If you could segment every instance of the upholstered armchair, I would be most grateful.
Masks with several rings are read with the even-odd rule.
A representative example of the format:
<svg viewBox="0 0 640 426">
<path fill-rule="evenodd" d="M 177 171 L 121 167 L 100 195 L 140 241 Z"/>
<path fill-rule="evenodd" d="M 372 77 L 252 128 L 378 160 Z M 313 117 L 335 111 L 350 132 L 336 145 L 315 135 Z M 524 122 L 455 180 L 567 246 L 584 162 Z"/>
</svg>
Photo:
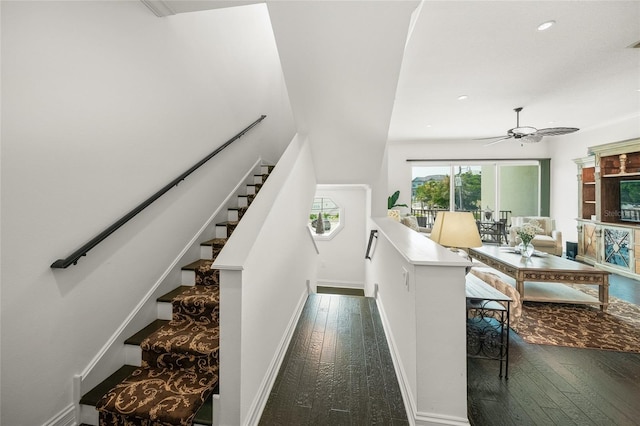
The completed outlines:
<svg viewBox="0 0 640 426">
<path fill-rule="evenodd" d="M 562 256 L 563 246 L 561 231 L 555 230 L 555 221 L 549 217 L 542 217 L 527 216 L 523 217 L 512 217 L 511 222 L 511 226 L 509 234 L 509 241 L 511 246 L 515 246 L 521 242 L 520 238 L 517 235 L 517 230 L 525 223 L 536 220 L 541 230 L 538 235 L 536 235 L 532 241 L 535 250 L 544 252 L 558 256 Z"/>
</svg>

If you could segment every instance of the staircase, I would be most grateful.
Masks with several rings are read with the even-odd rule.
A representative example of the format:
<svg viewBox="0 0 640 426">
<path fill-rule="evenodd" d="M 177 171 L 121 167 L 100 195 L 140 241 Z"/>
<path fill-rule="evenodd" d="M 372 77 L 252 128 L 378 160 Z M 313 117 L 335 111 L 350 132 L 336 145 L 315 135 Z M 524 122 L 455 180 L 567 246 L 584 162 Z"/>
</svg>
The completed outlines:
<svg viewBox="0 0 640 426">
<path fill-rule="evenodd" d="M 140 354 L 140 366 L 125 365 L 80 398 L 83 424 L 101 425 L 184 426 L 213 424 L 213 413 L 212 400 L 218 393 L 219 341 L 219 271 L 210 267 L 235 229 L 272 170 L 274 166 L 261 166 L 261 170 L 246 187 L 246 194 L 238 196 L 237 207 L 228 208 L 227 221 L 215 224 L 215 238 L 201 243 L 201 258 L 182 267 L 183 284 L 157 299 L 159 318 L 126 340 L 126 351 Z"/>
</svg>

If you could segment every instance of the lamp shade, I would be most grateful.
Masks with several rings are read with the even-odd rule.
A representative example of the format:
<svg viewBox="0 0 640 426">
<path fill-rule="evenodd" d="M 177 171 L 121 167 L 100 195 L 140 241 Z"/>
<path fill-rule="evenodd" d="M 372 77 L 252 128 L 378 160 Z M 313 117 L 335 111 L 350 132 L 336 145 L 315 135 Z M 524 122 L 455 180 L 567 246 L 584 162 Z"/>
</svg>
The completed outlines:
<svg viewBox="0 0 640 426">
<path fill-rule="evenodd" d="M 483 246 L 474 216 L 471 212 L 447 212 L 438 212 L 431 234 L 431 239 L 436 242 L 444 246 L 456 248 L 469 248 Z"/>
</svg>

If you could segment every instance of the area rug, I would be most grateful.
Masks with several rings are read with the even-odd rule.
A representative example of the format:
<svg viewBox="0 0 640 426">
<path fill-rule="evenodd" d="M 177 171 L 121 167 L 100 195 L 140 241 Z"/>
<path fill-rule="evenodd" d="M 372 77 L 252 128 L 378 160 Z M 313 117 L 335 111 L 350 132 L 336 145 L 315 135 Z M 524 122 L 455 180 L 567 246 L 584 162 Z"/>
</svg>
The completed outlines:
<svg viewBox="0 0 640 426">
<path fill-rule="evenodd" d="M 628 352 L 640 353 L 640 307 L 611 296 L 607 312 L 603 312 L 596 306 L 528 302 L 524 302 L 522 316 L 514 329 L 523 340 L 529 343 Z M 580 286 L 573 287 L 597 298 L 597 290 Z"/>
</svg>

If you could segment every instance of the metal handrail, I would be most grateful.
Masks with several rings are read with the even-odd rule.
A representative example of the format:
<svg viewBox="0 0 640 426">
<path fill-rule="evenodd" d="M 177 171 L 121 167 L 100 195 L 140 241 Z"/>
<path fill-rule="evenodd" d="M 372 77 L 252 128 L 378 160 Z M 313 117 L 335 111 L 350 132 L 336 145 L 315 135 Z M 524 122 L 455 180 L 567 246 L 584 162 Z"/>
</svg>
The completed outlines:
<svg viewBox="0 0 640 426">
<path fill-rule="evenodd" d="M 378 230 L 371 230 L 370 233 L 368 244 L 366 252 L 365 259 L 371 260 L 370 252 L 373 242 L 373 240 L 374 236 L 377 240 L 378 236 Z"/>
<path fill-rule="evenodd" d="M 262 115 L 255 121 L 215 150 L 154 194 L 95 237 L 64 259 L 59 259 L 51 264 L 51 268 L 66 268 L 72 265 L 76 265 L 79 259 L 87 254 L 87 252 L 93 248 L 126 223 L 151 204 L 179 183 L 232 143 L 241 137 L 264 119 L 267 115 Z"/>
</svg>

